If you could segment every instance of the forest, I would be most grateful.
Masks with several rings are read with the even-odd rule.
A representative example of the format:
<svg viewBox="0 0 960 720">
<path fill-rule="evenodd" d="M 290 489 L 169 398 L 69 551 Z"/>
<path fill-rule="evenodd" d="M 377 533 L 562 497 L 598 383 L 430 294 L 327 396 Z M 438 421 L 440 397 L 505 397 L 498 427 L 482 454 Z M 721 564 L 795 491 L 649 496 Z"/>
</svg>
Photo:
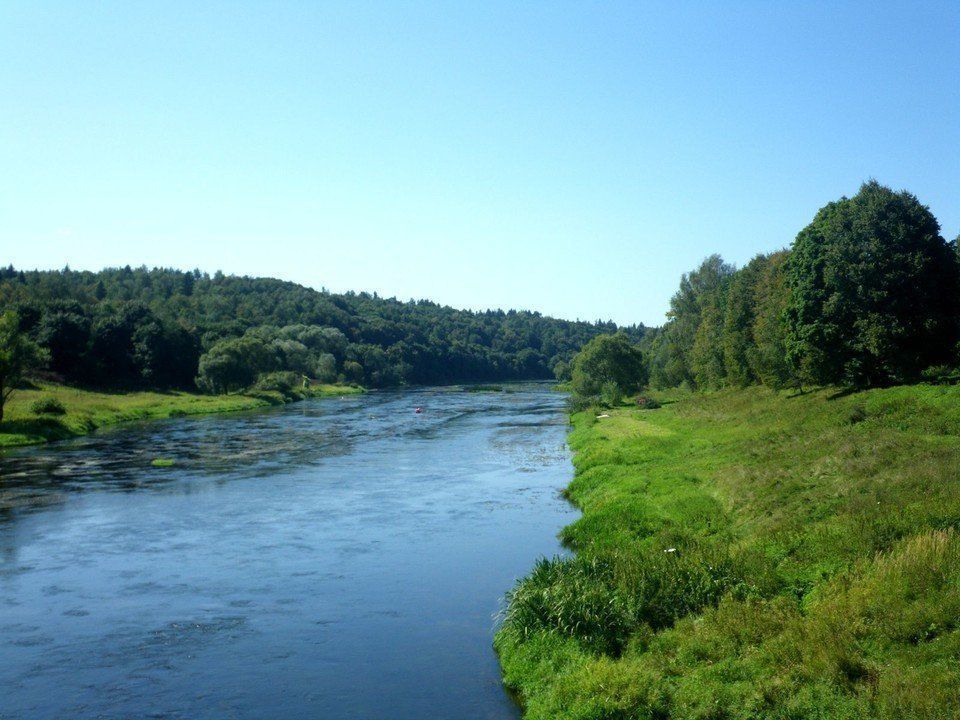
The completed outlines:
<svg viewBox="0 0 960 720">
<path fill-rule="evenodd" d="M 110 268 L 99 272 L 19 270 L 11 266 L 0 270 L 0 307 L 13 314 L 20 335 L 39 349 L 44 371 L 54 379 L 82 386 L 122 389 L 195 389 L 215 393 L 242 390 L 282 372 L 325 382 L 344 382 L 373 387 L 407 384 L 438 384 L 476 380 L 550 379 L 592 337 L 618 330 L 612 322 L 564 321 L 525 311 L 462 311 L 424 300 L 403 302 L 365 293 L 336 294 L 274 279 L 244 277 L 156 268 Z M 619 330 L 638 341 L 646 330 L 640 325 Z"/>
<path fill-rule="evenodd" d="M 871 180 L 853 197 L 826 204 L 797 236 L 790 249 L 759 255 L 738 270 L 714 254 L 684 276 L 671 301 L 665 325 L 641 339 L 649 364 L 650 384 L 659 388 L 712 389 L 760 384 L 780 389 L 830 385 L 858 388 L 950 379 L 957 362 L 957 342 L 960 338 L 960 269 L 956 241 L 945 242 L 934 214 L 909 192 L 896 192 Z"/>
</svg>

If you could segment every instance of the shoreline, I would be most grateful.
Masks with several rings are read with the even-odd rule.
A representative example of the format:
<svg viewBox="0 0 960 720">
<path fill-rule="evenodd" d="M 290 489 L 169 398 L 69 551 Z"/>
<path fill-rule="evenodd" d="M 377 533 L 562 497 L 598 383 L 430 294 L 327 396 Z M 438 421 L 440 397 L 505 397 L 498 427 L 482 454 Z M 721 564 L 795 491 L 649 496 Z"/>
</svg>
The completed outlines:
<svg viewBox="0 0 960 720">
<path fill-rule="evenodd" d="M 309 399 L 365 393 L 363 388 L 345 385 L 319 384 L 298 391 L 290 398 L 275 391 L 218 395 L 207 395 L 182 391 L 156 392 L 145 391 L 125 392 L 103 392 L 50 383 L 37 383 L 34 388 L 16 391 L 7 403 L 4 420 L 0 425 L 0 451 L 43 444 L 83 436 L 103 427 L 138 421 L 235 412 L 281 405 Z M 34 414 L 29 407 L 36 401 L 50 398 L 58 400 L 66 411 L 62 414 Z"/>
</svg>

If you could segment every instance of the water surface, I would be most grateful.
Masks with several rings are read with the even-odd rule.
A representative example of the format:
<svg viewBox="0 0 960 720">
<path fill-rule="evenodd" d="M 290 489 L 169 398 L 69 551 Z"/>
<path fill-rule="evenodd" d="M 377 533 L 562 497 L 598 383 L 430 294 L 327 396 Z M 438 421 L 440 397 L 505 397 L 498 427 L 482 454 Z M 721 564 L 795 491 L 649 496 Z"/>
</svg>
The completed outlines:
<svg viewBox="0 0 960 720">
<path fill-rule="evenodd" d="M 7 454 L 0 462 L 0 718 L 221 718 L 416 719 L 517 718 L 518 712 L 502 688 L 491 641 L 500 596 L 541 555 L 560 551 L 554 534 L 574 513 L 557 495 L 571 475 L 562 396 L 546 387 L 524 386 L 511 393 L 473 393 L 428 389 L 312 401 L 265 411 L 122 426 L 71 442 Z M 149 466 L 158 456 L 176 460 L 172 469 Z"/>
</svg>

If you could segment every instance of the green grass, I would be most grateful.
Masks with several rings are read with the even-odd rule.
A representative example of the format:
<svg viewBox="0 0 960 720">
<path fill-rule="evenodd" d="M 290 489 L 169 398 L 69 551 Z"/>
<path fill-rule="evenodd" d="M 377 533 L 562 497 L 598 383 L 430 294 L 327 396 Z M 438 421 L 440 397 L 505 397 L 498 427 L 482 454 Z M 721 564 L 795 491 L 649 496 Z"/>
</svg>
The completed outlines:
<svg viewBox="0 0 960 720">
<path fill-rule="evenodd" d="M 98 392 L 60 385 L 40 384 L 34 388 L 15 391 L 6 405 L 4 421 L 0 425 L 0 448 L 35 444 L 72 437 L 90 432 L 99 427 L 130 421 L 245 410 L 279 404 L 309 397 L 335 396 L 363 392 L 360 388 L 348 386 L 315 384 L 288 397 L 276 392 L 262 392 L 255 394 L 235 394 L 216 396 L 182 392 L 142 392 L 120 393 Z M 58 401 L 65 411 L 62 415 L 38 415 L 32 410 L 41 399 L 46 403 L 52 399 Z"/>
<path fill-rule="evenodd" d="M 960 397 L 960 388 L 921 385 L 869 391 L 838 397 L 828 390 L 796 396 L 761 389 L 660 397 L 664 407 L 655 410 L 621 407 L 598 419 L 594 410 L 575 414 L 570 439 L 576 472 L 567 496 L 584 510 L 581 518 L 563 530 L 561 539 L 577 552 L 571 559 L 544 560 L 512 590 L 496 642 L 506 682 L 523 699 L 526 717 L 534 720 L 693 719 L 935 719 L 960 717 Z"/>
</svg>

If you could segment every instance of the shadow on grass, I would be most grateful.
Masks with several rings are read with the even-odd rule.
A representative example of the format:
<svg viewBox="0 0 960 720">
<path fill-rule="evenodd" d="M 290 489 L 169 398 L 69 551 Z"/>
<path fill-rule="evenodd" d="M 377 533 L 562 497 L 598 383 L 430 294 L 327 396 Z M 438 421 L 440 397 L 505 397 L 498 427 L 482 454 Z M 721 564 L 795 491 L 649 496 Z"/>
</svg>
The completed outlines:
<svg viewBox="0 0 960 720">
<path fill-rule="evenodd" d="M 826 397 L 827 401 L 837 400 L 854 394 L 860 391 L 860 389 L 855 387 L 838 388 L 837 390 Z"/>
<path fill-rule="evenodd" d="M 48 441 L 64 439 L 75 436 L 75 432 L 65 425 L 61 420 L 50 417 L 41 417 L 34 419 L 21 419 L 5 421 L 0 424 L 0 434 L 7 434 L 31 437 L 40 437 Z"/>
</svg>

